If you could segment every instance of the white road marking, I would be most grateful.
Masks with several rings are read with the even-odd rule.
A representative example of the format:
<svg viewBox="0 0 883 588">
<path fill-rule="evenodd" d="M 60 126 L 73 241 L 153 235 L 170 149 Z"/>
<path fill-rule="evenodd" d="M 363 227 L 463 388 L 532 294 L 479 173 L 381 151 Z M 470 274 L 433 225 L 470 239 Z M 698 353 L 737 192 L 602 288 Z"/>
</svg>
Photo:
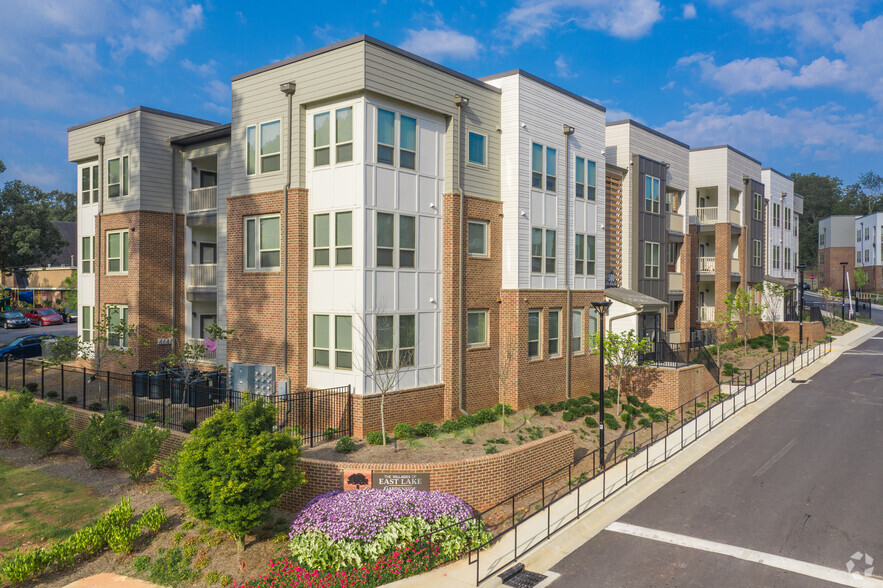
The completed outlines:
<svg viewBox="0 0 883 588">
<path fill-rule="evenodd" d="M 760 476 L 768 470 L 792 448 L 797 443 L 796 439 L 794 439 L 786 445 L 755 472 L 752 476 L 756 477 Z"/>
<path fill-rule="evenodd" d="M 874 351 L 845 351 L 842 355 L 851 355 L 874 356 L 883 356 L 883 351 L 876 352 Z"/>
<path fill-rule="evenodd" d="M 676 545 L 723 555 L 768 566 L 834 583 L 859 587 L 883 587 L 883 581 L 870 577 L 854 576 L 845 570 L 839 570 L 776 555 L 683 535 L 650 529 L 626 523 L 614 522 L 606 528 L 606 530 Z"/>
</svg>

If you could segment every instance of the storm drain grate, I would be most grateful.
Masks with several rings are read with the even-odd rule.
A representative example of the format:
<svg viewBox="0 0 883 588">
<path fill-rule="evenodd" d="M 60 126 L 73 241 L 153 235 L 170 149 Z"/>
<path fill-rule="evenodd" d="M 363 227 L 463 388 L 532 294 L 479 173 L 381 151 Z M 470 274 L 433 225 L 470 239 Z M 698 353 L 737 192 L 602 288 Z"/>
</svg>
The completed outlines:
<svg viewBox="0 0 883 588">
<path fill-rule="evenodd" d="M 807 381 L 809 380 L 802 379 L 792 378 L 791 381 L 793 383 L 801 384 L 809 382 Z"/>
<path fill-rule="evenodd" d="M 529 571 L 525 569 L 523 564 L 518 564 L 507 570 L 498 576 L 502 579 L 504 585 L 516 588 L 533 588 L 545 579 L 545 575 L 538 573 Z"/>
</svg>

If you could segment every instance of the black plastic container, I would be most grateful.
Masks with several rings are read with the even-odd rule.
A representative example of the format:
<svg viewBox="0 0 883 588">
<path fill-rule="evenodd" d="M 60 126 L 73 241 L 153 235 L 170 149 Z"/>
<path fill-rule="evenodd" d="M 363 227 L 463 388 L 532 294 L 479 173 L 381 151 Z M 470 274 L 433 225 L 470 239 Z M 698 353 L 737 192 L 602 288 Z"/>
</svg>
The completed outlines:
<svg viewBox="0 0 883 588">
<path fill-rule="evenodd" d="M 165 371 L 160 373 L 150 374 L 149 379 L 150 383 L 148 397 L 150 399 L 162 399 L 167 397 L 168 389 L 168 375 Z"/>
<path fill-rule="evenodd" d="M 132 373 L 133 381 L 133 395 L 137 397 L 145 397 L 148 395 L 149 381 L 149 371 L 136 371 Z"/>
</svg>

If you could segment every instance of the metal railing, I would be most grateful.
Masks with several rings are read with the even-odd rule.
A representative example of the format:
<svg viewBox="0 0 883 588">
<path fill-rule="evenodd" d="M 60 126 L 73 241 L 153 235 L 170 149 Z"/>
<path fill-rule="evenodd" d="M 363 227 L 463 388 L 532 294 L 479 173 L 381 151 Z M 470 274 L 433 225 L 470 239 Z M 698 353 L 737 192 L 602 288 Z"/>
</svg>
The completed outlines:
<svg viewBox="0 0 883 588">
<path fill-rule="evenodd" d="M 189 266 L 190 276 L 190 287 L 217 287 L 217 264 L 192 264 Z"/>
<path fill-rule="evenodd" d="M 218 351 L 220 347 L 223 343 L 223 341 L 218 341 L 217 343 L 218 347 L 213 351 L 206 348 L 202 355 L 204 362 L 212 363 L 212 362 L 216 361 L 218 355 Z M 205 346 L 206 339 L 196 338 L 187 338 L 187 343 L 193 345 L 202 345 L 204 348 Z"/>
<path fill-rule="evenodd" d="M 188 200 L 188 212 L 205 212 L 217 209 L 217 186 L 211 186 L 190 190 Z"/>
<path fill-rule="evenodd" d="M 131 421 L 153 420 L 161 426 L 188 433 L 224 406 L 236 410 L 255 395 L 227 388 L 226 374 L 219 372 L 203 373 L 191 378 L 188 384 L 177 372 L 137 372 L 126 374 L 60 365 L 48 364 L 38 359 L 22 360 L 0 361 L 0 381 L 5 389 L 27 389 L 37 398 L 59 402 L 97 413 L 118 409 Z M 304 444 L 314 446 L 317 442 L 353 435 L 352 417 L 353 405 L 350 386 L 317 390 L 306 390 L 284 395 L 264 396 L 277 407 L 277 425 L 282 428 L 295 428 L 301 433 Z"/>
<path fill-rule="evenodd" d="M 684 282 L 682 273 L 674 272 L 668 272 L 668 292 L 683 292 L 683 286 Z"/>
<path fill-rule="evenodd" d="M 801 369 L 811 364 L 830 350 L 830 341 L 813 345 L 803 342 L 734 377 L 725 384 L 717 385 L 690 401 L 660 416 L 648 425 L 604 444 L 605 467 L 601 468 L 599 448 L 489 508 L 459 523 L 483 524 L 492 531 L 492 539 L 469 549 L 469 565 L 476 565 L 476 586 L 495 575 L 550 538 L 556 533 L 651 469 L 678 453 L 746 406 L 756 401 Z M 481 566 L 482 549 L 495 548 L 495 553 L 486 555 L 492 560 L 484 571 Z M 519 529 L 529 524 L 534 528 L 531 532 L 519 542 Z"/>
<path fill-rule="evenodd" d="M 699 269 L 697 270 L 701 273 L 715 273 L 715 257 L 699 257 L 698 259 L 699 265 L 698 263 Z"/>
<path fill-rule="evenodd" d="M 703 306 L 699 308 L 699 318 L 700 322 L 713 322 L 715 319 L 715 307 L 711 306 Z"/>
</svg>

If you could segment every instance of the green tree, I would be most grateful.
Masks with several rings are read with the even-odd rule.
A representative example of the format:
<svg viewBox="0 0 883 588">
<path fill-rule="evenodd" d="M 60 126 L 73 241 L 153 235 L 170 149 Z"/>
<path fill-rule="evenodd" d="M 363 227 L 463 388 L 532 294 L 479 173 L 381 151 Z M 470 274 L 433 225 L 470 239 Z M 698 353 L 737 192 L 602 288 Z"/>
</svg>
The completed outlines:
<svg viewBox="0 0 883 588">
<path fill-rule="evenodd" d="M 73 276 L 69 276 L 64 279 L 62 286 L 65 290 L 63 296 L 63 305 L 75 313 L 78 307 L 78 297 L 77 274 L 75 270 Z"/>
<path fill-rule="evenodd" d="M 163 467 L 166 489 L 189 509 L 193 516 L 229 533 L 235 540 L 239 551 L 244 550 L 244 535 L 264 520 L 284 492 L 305 482 L 305 477 L 298 467 L 301 440 L 285 432 L 274 430 L 276 422 L 276 407 L 259 398 L 247 402 L 238 412 L 225 407 L 201 424 L 178 452 Z"/>
<path fill-rule="evenodd" d="M 867 273 L 861 268 L 856 268 L 853 273 L 855 284 L 855 289 L 858 290 L 862 289 L 869 281 L 869 277 Z"/>
<path fill-rule="evenodd" d="M 756 285 L 756 289 L 760 294 L 762 298 L 762 310 L 770 311 L 766 315 L 772 326 L 772 335 L 775 340 L 776 334 L 776 323 L 778 319 L 778 309 L 783 303 L 786 289 L 783 284 L 776 282 L 763 282 Z"/>
<path fill-rule="evenodd" d="M 815 266 L 817 262 L 818 246 L 818 222 L 822 219 L 833 214 L 847 214 L 839 209 L 843 195 L 842 181 L 838 178 L 833 176 L 820 176 L 814 173 L 810 174 L 791 173 L 791 177 L 794 182 L 794 193 L 802 195 L 804 200 L 803 214 L 799 216 L 799 231 L 800 237 L 799 258 L 810 266 Z"/>
<path fill-rule="evenodd" d="M 736 291 L 729 293 L 725 300 L 727 314 L 730 320 L 735 323 L 735 327 L 742 339 L 745 351 L 748 347 L 748 341 L 750 337 L 752 319 L 758 319 L 762 313 L 763 309 L 762 305 L 756 303 L 750 293 L 738 286 Z"/>
<path fill-rule="evenodd" d="M 7 273 L 25 274 L 28 267 L 48 265 L 60 251 L 64 243 L 60 233 L 56 226 L 52 224 L 49 212 L 50 206 L 45 194 L 38 188 L 23 183 L 19 180 L 6 182 L 0 194 L 0 262 L 0 271 Z"/>
<path fill-rule="evenodd" d="M 651 347 L 650 339 L 644 338 L 638 339 L 633 329 L 622 333 L 611 332 L 605 333 L 604 344 L 604 357 L 608 380 L 605 390 L 609 388 L 611 380 L 615 381 L 618 393 L 617 400 L 621 412 L 623 403 L 623 383 L 626 378 L 635 371 L 644 367 L 639 362 L 640 355 L 649 351 Z M 595 332 L 592 337 L 591 343 L 592 353 L 600 353 L 600 333 Z"/>
</svg>

